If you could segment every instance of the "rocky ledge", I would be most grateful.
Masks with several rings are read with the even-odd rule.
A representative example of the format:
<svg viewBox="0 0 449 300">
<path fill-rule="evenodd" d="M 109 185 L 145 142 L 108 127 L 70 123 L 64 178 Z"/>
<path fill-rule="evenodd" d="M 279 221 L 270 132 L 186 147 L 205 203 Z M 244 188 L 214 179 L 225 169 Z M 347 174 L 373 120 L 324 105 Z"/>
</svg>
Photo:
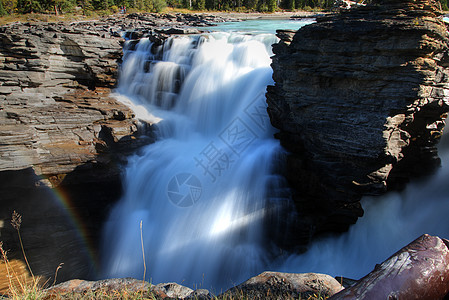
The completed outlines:
<svg viewBox="0 0 449 300">
<path fill-rule="evenodd" d="M 273 272 L 265 272 L 246 281 L 217 296 L 205 289 L 194 290 L 176 283 L 165 283 L 154 285 L 144 281 L 130 278 L 93 281 L 72 280 L 52 287 L 45 291 L 48 299 L 59 298 L 72 298 L 78 294 L 97 296 L 102 295 L 127 295 L 137 295 L 154 299 L 284 299 L 342 299 L 415 299 L 427 300 L 446 299 L 449 288 L 449 241 L 425 234 L 397 252 L 381 264 L 377 265 L 373 271 L 359 280 L 352 280 L 340 277 L 336 279 L 328 275 L 313 273 L 300 274 Z"/>
<path fill-rule="evenodd" d="M 295 32 L 278 32 L 281 42 L 274 46 L 273 68 L 275 85 L 268 87 L 267 97 L 268 109 L 272 124 L 281 131 L 277 136 L 289 152 L 286 176 L 294 192 L 294 198 L 299 215 L 295 231 L 296 240 L 291 243 L 306 245 L 313 235 L 322 232 L 345 230 L 364 213 L 359 202 L 363 195 L 378 195 L 390 189 L 401 188 L 410 177 L 426 174 L 440 164 L 435 145 L 440 139 L 449 107 L 448 92 L 448 33 L 438 2 L 430 0 L 377 0 L 370 5 L 319 18 L 316 23 L 306 26 Z"/>
<path fill-rule="evenodd" d="M 0 238 L 11 259 L 22 258 L 16 232 L 9 223 L 13 209 L 22 214 L 23 223 L 21 229 L 27 255 L 34 273 L 48 278 L 53 276 L 58 265 L 64 262 L 64 267 L 58 274 L 58 280 L 93 277 L 95 273 L 95 256 L 102 224 L 112 204 L 121 196 L 121 166 L 127 157 L 143 145 L 152 142 L 151 125 L 139 122 L 131 110 L 109 95 L 116 84 L 117 73 L 122 57 L 123 34 L 138 35 L 149 34 L 162 39 L 172 33 L 188 33 L 187 26 L 207 26 L 226 19 L 206 15 L 170 14 L 131 14 L 126 16 L 116 16 L 101 20 L 66 23 L 13 23 L 0 27 L 0 195 Z"/>
</svg>

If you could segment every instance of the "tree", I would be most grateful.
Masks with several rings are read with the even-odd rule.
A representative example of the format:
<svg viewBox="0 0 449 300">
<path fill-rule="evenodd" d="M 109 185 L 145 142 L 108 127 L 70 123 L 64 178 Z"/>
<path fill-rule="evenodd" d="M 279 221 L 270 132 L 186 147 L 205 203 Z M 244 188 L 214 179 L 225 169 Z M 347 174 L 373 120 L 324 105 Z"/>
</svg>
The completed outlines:
<svg viewBox="0 0 449 300">
<path fill-rule="evenodd" d="M 3 7 L 6 11 L 9 14 L 13 14 L 17 4 L 17 0 L 2 0 Z"/>
<path fill-rule="evenodd" d="M 2 0 L 0 0 L 0 16 L 3 16 L 7 14 L 7 13 L 3 6 Z"/>
<path fill-rule="evenodd" d="M 36 0 L 18 0 L 17 3 L 17 8 L 19 13 L 27 13 L 40 12 L 42 9 L 40 2 Z"/>
<path fill-rule="evenodd" d="M 115 5 L 115 4 L 113 0 L 91 0 L 91 3 L 95 11 L 96 10 L 108 10 L 111 6 Z M 143 7 L 143 0 L 142 0 L 137 1 L 141 4 L 141 7 Z"/>
<path fill-rule="evenodd" d="M 197 0 L 195 4 L 195 8 L 198 10 L 204 10 L 206 6 L 206 1 L 204 0 Z"/>
<path fill-rule="evenodd" d="M 161 12 L 167 5 L 165 1 L 166 0 L 153 0 L 153 11 L 156 12 Z"/>
</svg>

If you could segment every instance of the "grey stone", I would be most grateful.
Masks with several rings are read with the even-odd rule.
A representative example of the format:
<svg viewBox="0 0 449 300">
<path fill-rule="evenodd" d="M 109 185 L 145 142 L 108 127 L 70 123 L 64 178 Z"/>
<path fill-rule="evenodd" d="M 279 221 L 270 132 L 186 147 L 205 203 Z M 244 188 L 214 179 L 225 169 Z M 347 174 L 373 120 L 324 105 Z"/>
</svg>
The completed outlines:
<svg viewBox="0 0 449 300">
<path fill-rule="evenodd" d="M 315 273 L 293 273 L 271 272 L 264 272 L 231 289 L 224 293 L 224 297 L 242 297 L 253 299 L 278 299 L 295 298 L 306 299 L 312 295 L 319 296 L 324 298 L 329 297 L 339 292 L 345 288 L 334 278 L 328 275 Z"/>
<path fill-rule="evenodd" d="M 306 245 L 317 232 L 344 231 L 364 213 L 358 200 L 364 195 L 379 195 L 387 191 L 401 188 L 411 177 L 429 174 L 439 165 L 436 145 L 440 138 L 449 109 L 448 60 L 448 34 L 438 3 L 432 0 L 405 1 L 399 0 L 387 1 L 379 0 L 370 5 L 335 14 L 319 17 L 316 23 L 303 27 L 295 34 L 288 31 L 278 31 L 281 42 L 273 46 L 273 78 L 276 84 L 267 88 L 268 111 L 272 124 L 281 131 L 276 135 L 290 154 L 286 160 L 286 176 L 294 192 L 294 198 L 298 211 L 298 223 L 293 230 L 293 243 Z"/>
</svg>

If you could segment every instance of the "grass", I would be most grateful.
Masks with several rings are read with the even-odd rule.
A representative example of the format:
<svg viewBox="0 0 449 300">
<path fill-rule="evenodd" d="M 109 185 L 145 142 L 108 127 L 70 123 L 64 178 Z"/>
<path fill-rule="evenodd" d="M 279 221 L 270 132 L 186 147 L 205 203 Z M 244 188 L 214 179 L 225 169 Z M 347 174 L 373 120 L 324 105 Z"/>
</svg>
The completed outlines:
<svg viewBox="0 0 449 300">
<path fill-rule="evenodd" d="M 20 22 L 24 23 L 28 22 L 32 23 L 41 22 L 47 22 L 54 23 L 63 21 L 68 22 L 78 21 L 98 18 L 98 15 L 93 15 L 89 17 L 77 14 L 66 14 L 58 16 L 53 15 L 49 14 L 42 14 L 34 13 L 32 14 L 16 14 L 8 15 L 0 17 L 0 26 L 10 23 L 16 22 Z"/>
<path fill-rule="evenodd" d="M 62 293 L 55 290 L 47 290 L 48 282 L 39 276 L 35 276 L 32 271 L 27 258 L 21 237 L 20 230 L 22 219 L 21 215 L 14 211 L 12 215 L 11 225 L 17 232 L 22 253 L 25 263 L 19 260 L 9 260 L 6 252 L 3 247 L 3 243 L 0 241 L 0 272 L 4 277 L 0 276 L 0 295 L 0 299 L 27 300 L 51 300 L 55 299 L 80 300 L 151 300 L 164 299 L 156 292 L 151 290 L 151 284 L 149 290 L 130 291 L 126 289 L 118 290 L 112 290 L 103 288 L 81 292 L 72 292 Z M 212 300 L 245 300 L 253 299 L 240 290 L 231 293 L 227 292 L 222 295 L 213 297 Z M 282 299 L 291 300 L 295 299 L 302 300 L 324 300 L 328 298 L 318 294 L 314 294 L 306 297 L 294 297 L 287 295 L 282 295 Z M 146 271 L 145 258 L 143 244 L 142 223 L 140 223 L 141 237 L 144 268 Z M 270 299 L 269 296 L 276 296 L 273 298 L 278 299 L 281 295 L 272 295 L 268 289 L 267 295 L 261 298 L 259 294 L 257 299 Z M 55 285 L 58 271 L 62 265 L 61 263 L 55 271 L 55 277 L 52 286 Z M 1 295 L 2 290 L 4 295 Z"/>
<path fill-rule="evenodd" d="M 44 293 L 42 288 L 45 284 L 40 276 L 34 276 L 34 275 L 28 262 L 23 245 L 20 232 L 20 228 L 22 220 L 21 215 L 14 211 L 12 217 L 11 224 L 18 234 L 20 244 L 23 256 L 28 270 L 25 267 L 21 262 L 17 260 L 9 261 L 7 254 L 3 247 L 3 245 L 0 241 L 0 252 L 2 261 L 1 266 L 4 271 L 1 273 L 6 275 L 7 289 L 7 296 L 11 299 L 27 299 L 32 300 L 37 299 L 41 299 Z M 26 272 L 29 271 L 30 275 Z"/>
</svg>

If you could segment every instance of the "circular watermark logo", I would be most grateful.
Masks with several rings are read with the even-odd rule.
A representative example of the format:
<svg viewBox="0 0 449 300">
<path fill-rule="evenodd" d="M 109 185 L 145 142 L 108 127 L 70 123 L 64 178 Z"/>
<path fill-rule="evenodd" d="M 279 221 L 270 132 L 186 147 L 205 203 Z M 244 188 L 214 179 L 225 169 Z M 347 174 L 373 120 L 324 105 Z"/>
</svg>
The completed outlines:
<svg viewBox="0 0 449 300">
<path fill-rule="evenodd" d="M 195 204 L 200 198 L 202 194 L 202 186 L 200 181 L 195 175 L 188 173 L 180 173 L 172 177 L 168 184 L 167 189 L 167 195 L 170 201 L 175 205 L 181 207 L 189 207 Z"/>
</svg>

